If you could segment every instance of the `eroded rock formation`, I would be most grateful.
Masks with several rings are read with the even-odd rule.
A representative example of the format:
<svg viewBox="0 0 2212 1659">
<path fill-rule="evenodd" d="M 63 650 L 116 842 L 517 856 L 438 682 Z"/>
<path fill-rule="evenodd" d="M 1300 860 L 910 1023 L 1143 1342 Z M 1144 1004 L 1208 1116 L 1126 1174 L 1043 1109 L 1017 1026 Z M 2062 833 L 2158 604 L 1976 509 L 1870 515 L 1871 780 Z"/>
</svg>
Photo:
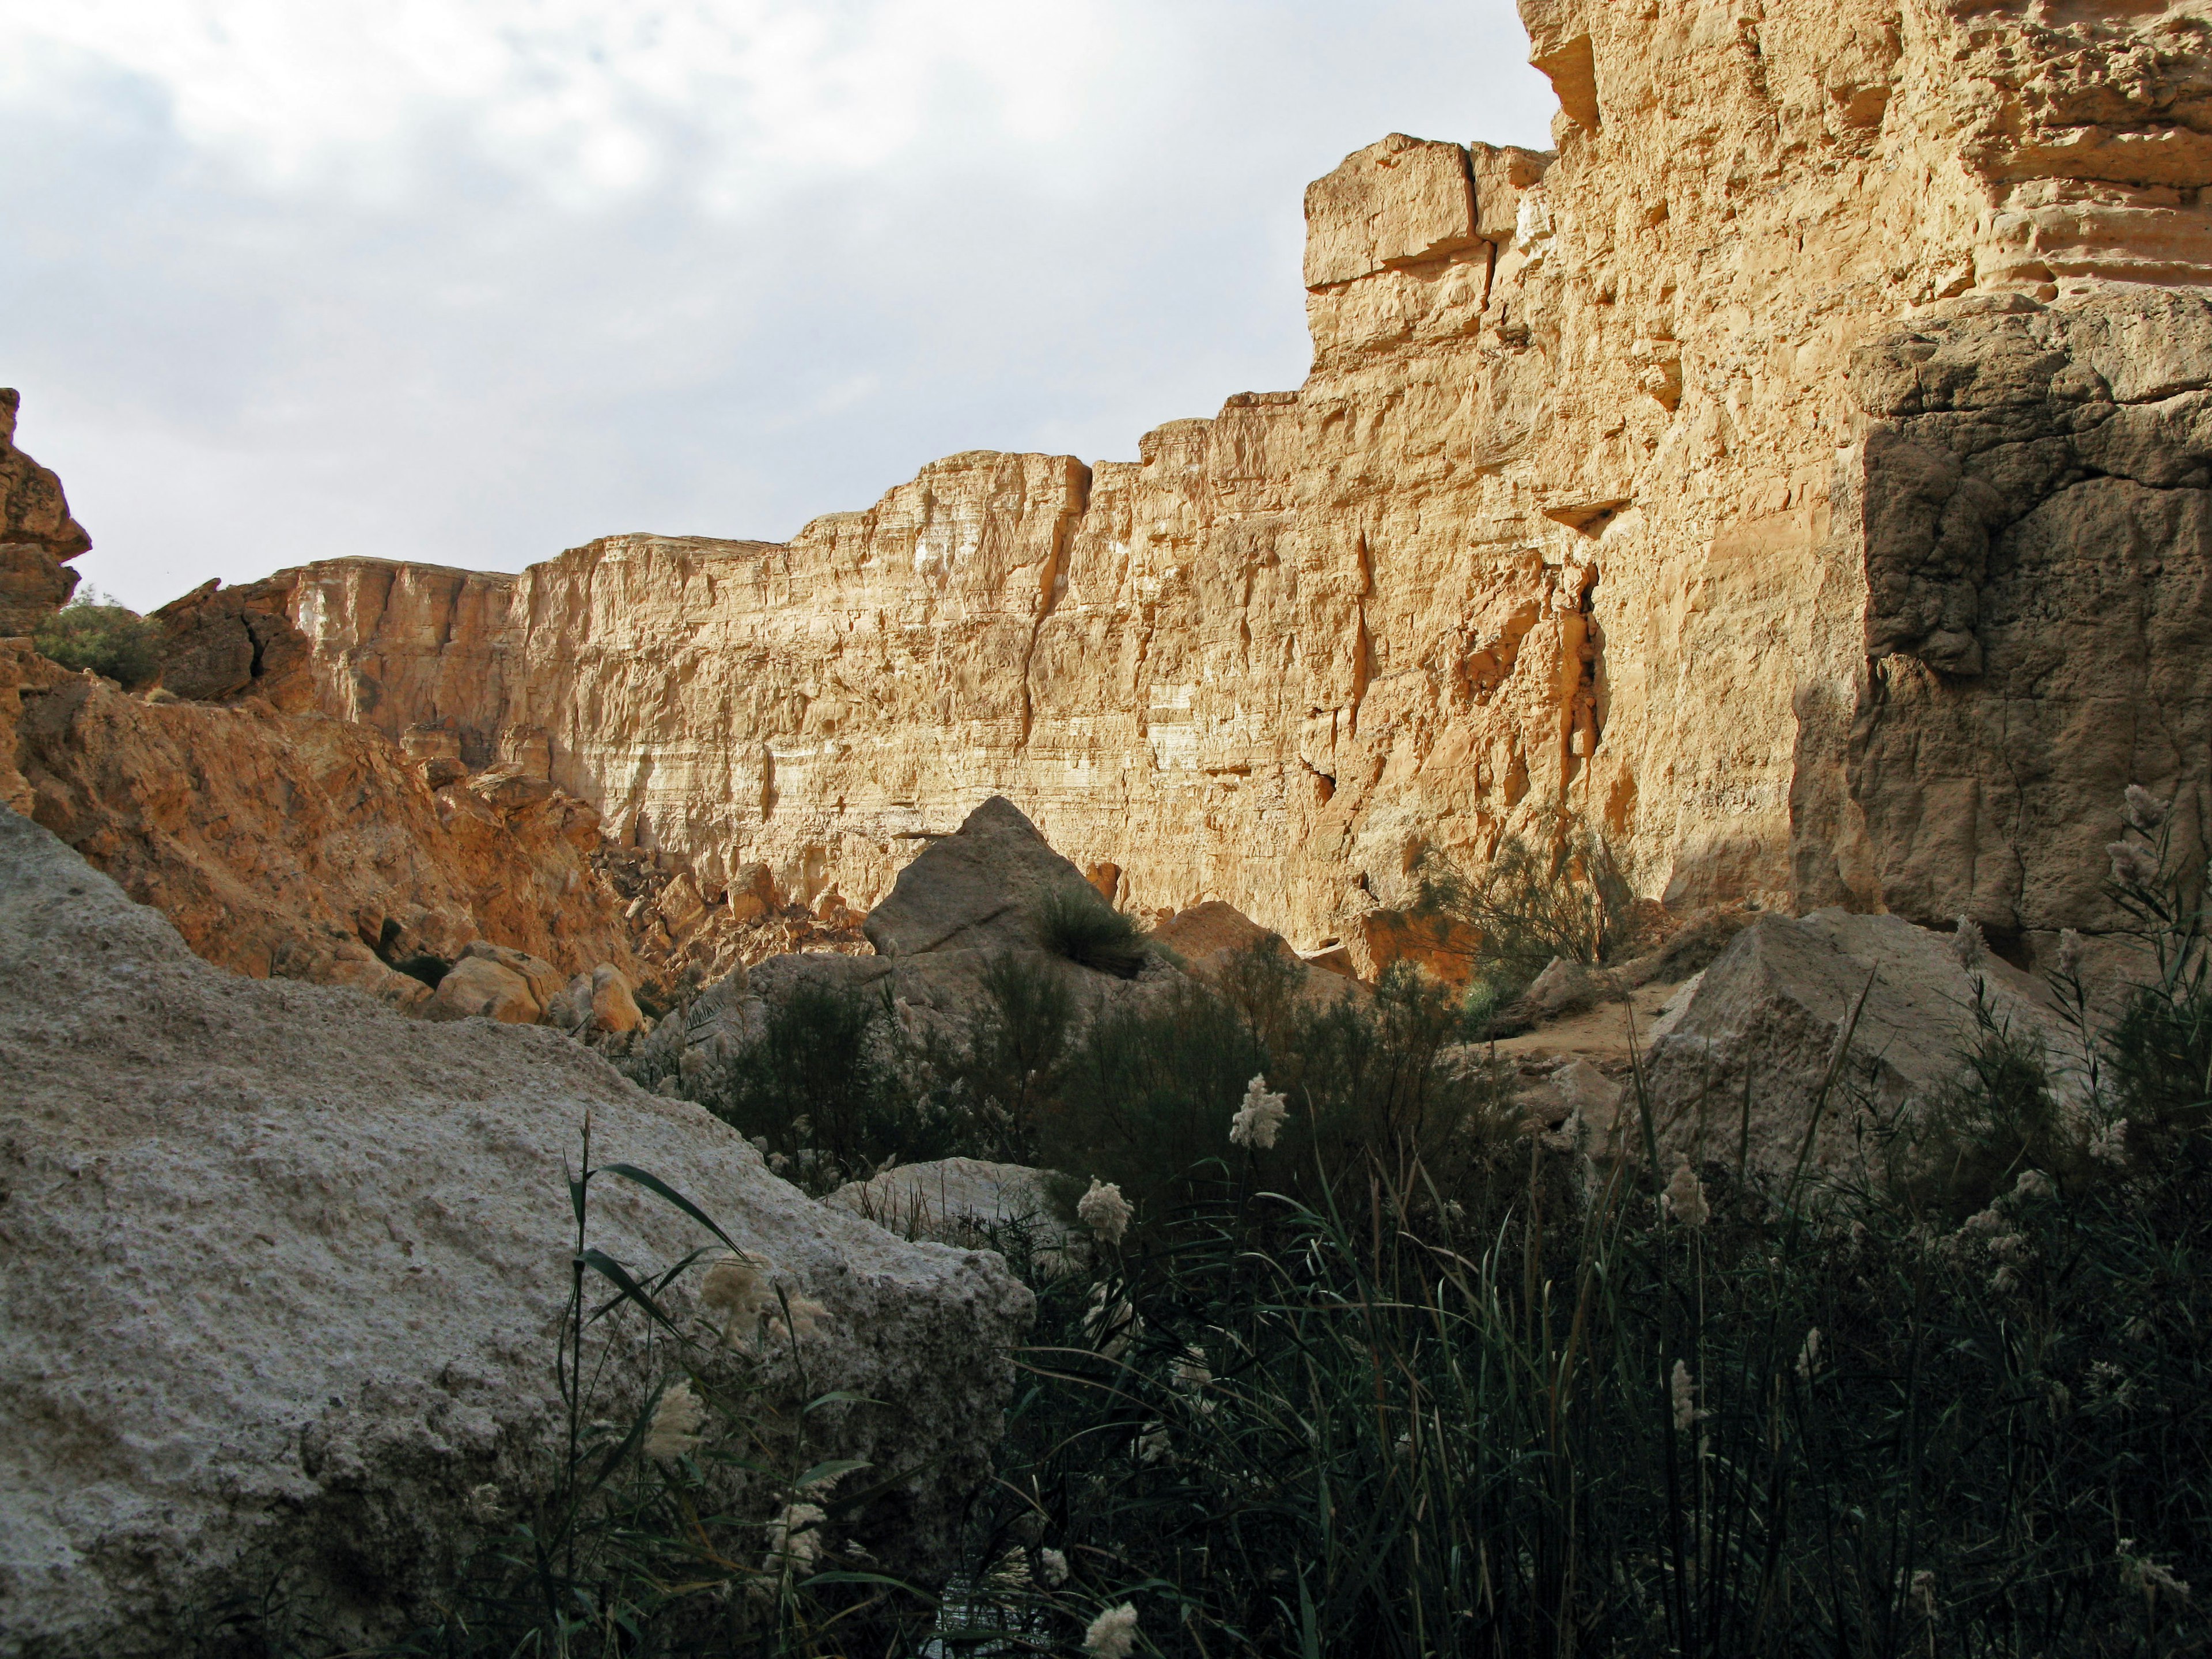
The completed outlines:
<svg viewBox="0 0 2212 1659">
<path fill-rule="evenodd" d="M 2197 548 L 2206 442 L 2194 410 L 2212 378 L 2201 288 L 2212 279 L 2212 21 L 2203 0 L 2116 9 L 2008 0 L 1523 1 L 1535 57 L 1561 96 L 1554 153 L 1391 137 L 1350 158 L 1307 195 L 1312 371 L 1301 391 L 1234 397 L 1216 417 L 1158 428 L 1129 463 L 974 453 L 937 461 L 867 511 L 817 519 L 787 545 L 630 535 L 598 540 L 512 577 L 357 561 L 313 565 L 185 607 L 180 630 L 225 605 L 279 680 L 386 732 L 438 732 L 474 765 L 529 750 L 627 841 L 684 859 L 707 903 L 768 873 L 779 897 L 870 904 L 921 838 L 1000 792 L 1130 906 L 1160 912 L 1220 897 L 1313 951 L 1341 939 L 1363 969 L 1412 943 L 1449 959 L 1404 919 L 1427 856 L 1473 860 L 1563 804 L 1602 824 L 1647 895 L 1976 916 L 2004 947 L 2057 923 L 2102 921 L 2084 851 L 2112 833 L 2119 781 L 2180 796 L 2186 836 L 2201 820 L 2204 740 L 2182 664 L 2202 658 Z"/>
<path fill-rule="evenodd" d="M 0 389 L 0 636 L 28 634 L 41 618 L 64 603 L 77 586 L 78 575 L 67 563 L 91 547 L 89 536 L 72 518 L 58 477 L 14 446 L 21 396 L 15 389 Z"/>
</svg>

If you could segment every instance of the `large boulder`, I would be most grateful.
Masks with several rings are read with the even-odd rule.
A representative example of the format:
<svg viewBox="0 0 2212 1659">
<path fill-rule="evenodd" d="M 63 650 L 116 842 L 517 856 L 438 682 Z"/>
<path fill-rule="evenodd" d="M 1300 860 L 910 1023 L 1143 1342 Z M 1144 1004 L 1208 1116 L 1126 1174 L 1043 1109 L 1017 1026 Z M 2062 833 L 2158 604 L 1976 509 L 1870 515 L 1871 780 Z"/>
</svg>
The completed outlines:
<svg viewBox="0 0 2212 1659">
<path fill-rule="evenodd" d="M 833 1388 L 892 1404 L 847 1403 L 813 1413 L 819 1455 L 853 1455 L 905 1480 L 852 1518 L 852 1534 L 896 1573 L 944 1571 L 966 1497 L 986 1475 L 1030 1298 L 990 1255 L 900 1241 L 857 1217 L 817 1206 L 767 1173 L 752 1147 L 696 1107 L 643 1095 L 594 1054 L 547 1028 L 411 1021 L 347 989 L 234 977 L 194 957 L 175 930 L 27 819 L 0 811 L 0 1655 L 119 1659 L 186 1650 L 191 1612 L 270 1599 L 333 1647 L 372 1645 L 403 1630 L 471 1542 L 471 1528 L 544 1478 L 551 1446 L 554 1334 L 564 1302 L 570 1218 L 564 1176 L 588 1117 L 593 1161 L 635 1163 L 689 1194 L 790 1287 L 827 1305 L 799 1372 L 753 1360 L 765 1401 L 781 1410 Z M 661 1267 L 708 1241 L 701 1229 L 637 1190 L 610 1180 L 597 1189 L 592 1242 L 623 1261 Z M 681 1318 L 695 1311 L 684 1279 L 672 1293 Z"/>
<path fill-rule="evenodd" d="M 1840 1171 L 1859 1154 L 1866 1130 L 1904 1109 L 1924 1104 L 1961 1073 L 1967 1056 L 1990 1030 L 2005 1030 L 2042 1042 L 2063 1079 L 2073 1040 L 2041 982 L 1985 953 L 1961 952 L 1959 936 L 1925 930 L 1898 917 L 1825 909 L 1800 919 L 1770 914 L 1741 931 L 1715 962 L 1681 989 L 1657 1021 L 1643 1064 L 1658 1132 L 1668 1146 L 1734 1164 L 1741 1152 L 1751 1170 L 1767 1179 L 1789 1177 L 1820 1107 L 1812 1168 Z"/>
<path fill-rule="evenodd" d="M 1035 948 L 1035 906 L 1056 890 L 1077 897 L 1096 897 L 1096 889 L 1074 865 L 1054 851 L 1025 816 L 1005 797 L 993 796 L 970 813 L 956 833 L 937 838 L 901 872 L 890 893 L 871 911 L 862 929 L 880 956 L 896 957 L 957 950 Z"/>
</svg>

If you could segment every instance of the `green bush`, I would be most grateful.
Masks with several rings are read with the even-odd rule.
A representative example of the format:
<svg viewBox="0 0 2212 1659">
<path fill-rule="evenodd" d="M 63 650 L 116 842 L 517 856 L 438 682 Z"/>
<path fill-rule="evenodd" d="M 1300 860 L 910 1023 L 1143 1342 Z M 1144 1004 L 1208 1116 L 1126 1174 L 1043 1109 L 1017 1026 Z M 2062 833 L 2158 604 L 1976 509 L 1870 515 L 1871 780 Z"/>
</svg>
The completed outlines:
<svg viewBox="0 0 2212 1659">
<path fill-rule="evenodd" d="M 1608 958 L 1628 933 L 1635 896 L 1603 836 L 1576 815 L 1555 811 L 1527 836 L 1505 836 L 1480 871 L 1463 871 L 1432 859 L 1425 866 L 1419 908 L 1467 924 L 1480 936 L 1474 963 L 1477 982 L 1495 1006 L 1518 996 L 1553 958 L 1594 965 Z"/>
<path fill-rule="evenodd" d="M 1038 936 L 1046 951 L 1079 965 L 1124 978 L 1135 978 L 1147 958 L 1143 933 L 1131 917 L 1115 909 L 1089 885 L 1049 889 L 1035 904 L 1034 921 Z"/>
<path fill-rule="evenodd" d="M 95 672 L 130 689 L 153 678 L 160 671 L 162 631 L 159 624 L 104 598 L 88 586 L 75 600 L 42 622 L 33 635 L 35 646 L 43 655 L 69 669 Z"/>
<path fill-rule="evenodd" d="M 1393 964 L 1368 1000 L 1348 997 L 1324 1003 L 1282 994 L 1291 978 L 1264 943 L 1232 958 L 1222 975 L 1223 992 L 1195 978 L 1165 987 L 1152 999 L 1105 1013 L 1086 1031 L 1067 1063 L 1058 1094 L 1041 1115 L 1040 1152 L 1045 1164 L 1080 1181 L 1112 1181 L 1147 1218 L 1228 1192 L 1264 1190 L 1316 1197 L 1316 1181 L 1340 1179 L 1381 1158 L 1396 1167 L 1418 1160 L 1447 1188 L 1475 1177 L 1510 1131 L 1508 1080 L 1474 1054 L 1451 1047 L 1459 1034 L 1454 994 L 1408 963 Z M 1230 1138 L 1232 1118 L 1254 1077 L 1285 1097 L 1287 1115 L 1273 1147 L 1237 1147 Z"/>
<path fill-rule="evenodd" d="M 770 1156 L 790 1177 L 811 1192 L 826 1192 L 849 1178 L 864 1178 L 889 1157 L 942 1157 L 951 1140 L 942 1124 L 901 1091 L 884 997 L 864 988 L 809 982 L 798 985 L 770 1004 L 761 1035 L 701 1086 L 700 1102 L 748 1137 L 766 1142 Z"/>
</svg>

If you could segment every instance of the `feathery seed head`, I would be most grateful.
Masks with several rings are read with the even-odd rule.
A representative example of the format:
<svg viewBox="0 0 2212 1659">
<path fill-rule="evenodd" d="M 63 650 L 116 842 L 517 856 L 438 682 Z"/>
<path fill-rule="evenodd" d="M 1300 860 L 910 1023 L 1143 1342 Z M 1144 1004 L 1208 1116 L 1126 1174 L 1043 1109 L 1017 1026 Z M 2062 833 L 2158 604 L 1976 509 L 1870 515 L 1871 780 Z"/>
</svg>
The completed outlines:
<svg viewBox="0 0 2212 1659">
<path fill-rule="evenodd" d="M 675 1457 L 693 1450 L 701 1443 L 699 1431 L 706 1417 L 703 1404 L 695 1396 L 688 1379 L 683 1379 L 666 1389 L 656 1406 L 643 1446 L 647 1455 L 657 1459 Z"/>
<path fill-rule="evenodd" d="M 1692 1428 L 1700 1414 L 1695 1404 L 1695 1389 L 1692 1377 L 1684 1360 L 1677 1359 L 1673 1367 L 1670 1387 L 1674 1423 L 1678 1432 L 1686 1432 Z"/>
<path fill-rule="evenodd" d="M 2068 928 L 2061 931 L 2057 959 L 2057 967 L 2060 974 L 2070 977 L 2078 974 L 2082 963 L 2083 947 L 2082 937 L 2077 930 Z"/>
<path fill-rule="evenodd" d="M 2125 817 L 2133 827 L 2146 833 L 2155 830 L 2164 820 L 2166 810 L 2142 785 L 2130 784 L 2124 793 Z"/>
<path fill-rule="evenodd" d="M 1065 1553 L 1054 1548 L 1043 1548 L 1039 1553 L 1039 1562 L 1042 1576 L 1048 1586 L 1056 1588 L 1065 1583 L 1069 1576 L 1069 1566 Z"/>
<path fill-rule="evenodd" d="M 1273 1148 L 1281 1125 L 1287 1115 L 1283 1094 L 1267 1091 L 1264 1075 L 1253 1076 L 1241 1105 L 1233 1116 L 1230 1133 L 1232 1144 L 1263 1151 Z"/>
<path fill-rule="evenodd" d="M 1133 1604 L 1126 1602 L 1101 1613 L 1088 1627 L 1083 1643 L 1084 1651 L 1102 1659 L 1127 1659 L 1134 1649 L 1137 1638 L 1138 1614 Z"/>
<path fill-rule="evenodd" d="M 2112 879 L 2120 885 L 2129 887 L 2148 887 L 2157 880 L 2160 869 L 2159 860 L 2149 850 L 2133 842 L 2119 841 L 2108 844 L 2106 850 L 2111 860 Z"/>
<path fill-rule="evenodd" d="M 1680 1155 L 1662 1195 L 1662 1206 L 1686 1227 L 1694 1230 L 1702 1229 L 1709 1221 L 1711 1214 L 1701 1184 L 1686 1154 Z"/>
<path fill-rule="evenodd" d="M 1953 939 L 1953 951 L 1961 967 L 1970 971 L 1982 966 L 1988 954 L 1985 937 L 1978 923 L 1969 917 L 1962 915 L 1957 918 Z"/>
<path fill-rule="evenodd" d="M 1121 1241 L 1133 1212 L 1121 1193 L 1117 1183 L 1106 1183 L 1094 1176 L 1091 1187 L 1076 1206 L 1078 1219 L 1109 1243 L 1118 1244 Z"/>
</svg>

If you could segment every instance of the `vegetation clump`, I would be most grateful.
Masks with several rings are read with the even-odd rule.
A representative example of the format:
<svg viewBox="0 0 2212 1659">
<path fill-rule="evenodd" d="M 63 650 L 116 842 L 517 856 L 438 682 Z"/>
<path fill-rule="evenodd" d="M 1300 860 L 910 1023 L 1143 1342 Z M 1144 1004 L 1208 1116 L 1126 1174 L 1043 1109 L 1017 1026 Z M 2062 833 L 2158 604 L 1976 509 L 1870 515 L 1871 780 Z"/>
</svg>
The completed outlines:
<svg viewBox="0 0 2212 1659">
<path fill-rule="evenodd" d="M 1091 887 L 1072 885 L 1048 890 L 1036 903 L 1034 916 L 1038 938 L 1048 952 L 1083 967 L 1128 980 L 1140 973 L 1148 955 L 1143 933 L 1133 918 L 1115 909 Z"/>
<path fill-rule="evenodd" d="M 995 1480 L 979 1494 L 963 1540 L 963 1572 L 940 1594 L 846 1569 L 819 1547 L 837 1509 L 792 1486 L 761 1572 L 775 1573 L 783 1614 L 687 1646 L 668 1602 L 690 1594 L 681 1557 L 712 1534 L 659 1483 L 699 1456 L 701 1395 L 669 1392 L 629 1431 L 659 1473 L 623 1490 L 624 1549 L 543 1604 L 541 1646 L 497 1651 L 586 1651 L 550 1639 L 570 1604 L 631 1612 L 592 1653 L 908 1653 L 1503 1655 L 2178 1656 L 2205 1651 L 2212 1537 L 2212 966 L 2195 878 L 2175 877 L 2155 817 L 2115 846 L 2113 892 L 2158 968 L 2112 1020 L 2094 1019 L 2075 940 L 2061 951 L 2052 988 L 2077 1019 L 2078 1053 L 2055 1055 L 1991 1021 L 1940 1098 L 1887 1116 L 1823 1097 L 1812 1117 L 1854 1110 L 1867 1152 L 1855 1171 L 1761 1188 L 1734 1165 L 1668 1153 L 1638 1080 L 1609 1139 L 1533 1132 L 1516 1121 L 1510 1083 L 1468 1046 L 1455 997 L 1410 969 L 1387 975 L 1368 1000 L 1314 1003 L 1266 948 L 1085 1022 L 1035 963 L 1002 962 L 965 1037 L 908 1040 L 879 1015 L 799 1001 L 735 1110 L 866 1096 L 878 1136 L 918 1121 L 948 1151 L 1022 1153 L 1077 1177 L 1079 1249 L 1018 1224 L 982 1230 L 1038 1298 Z M 801 1029 L 839 1048 L 838 1067 L 796 1056 Z"/>
<path fill-rule="evenodd" d="M 88 586 L 70 604 L 42 621 L 33 633 L 33 643 L 41 654 L 69 669 L 95 672 L 131 689 L 152 678 L 160 670 L 162 631 L 159 624 L 101 595 Z"/>
</svg>

